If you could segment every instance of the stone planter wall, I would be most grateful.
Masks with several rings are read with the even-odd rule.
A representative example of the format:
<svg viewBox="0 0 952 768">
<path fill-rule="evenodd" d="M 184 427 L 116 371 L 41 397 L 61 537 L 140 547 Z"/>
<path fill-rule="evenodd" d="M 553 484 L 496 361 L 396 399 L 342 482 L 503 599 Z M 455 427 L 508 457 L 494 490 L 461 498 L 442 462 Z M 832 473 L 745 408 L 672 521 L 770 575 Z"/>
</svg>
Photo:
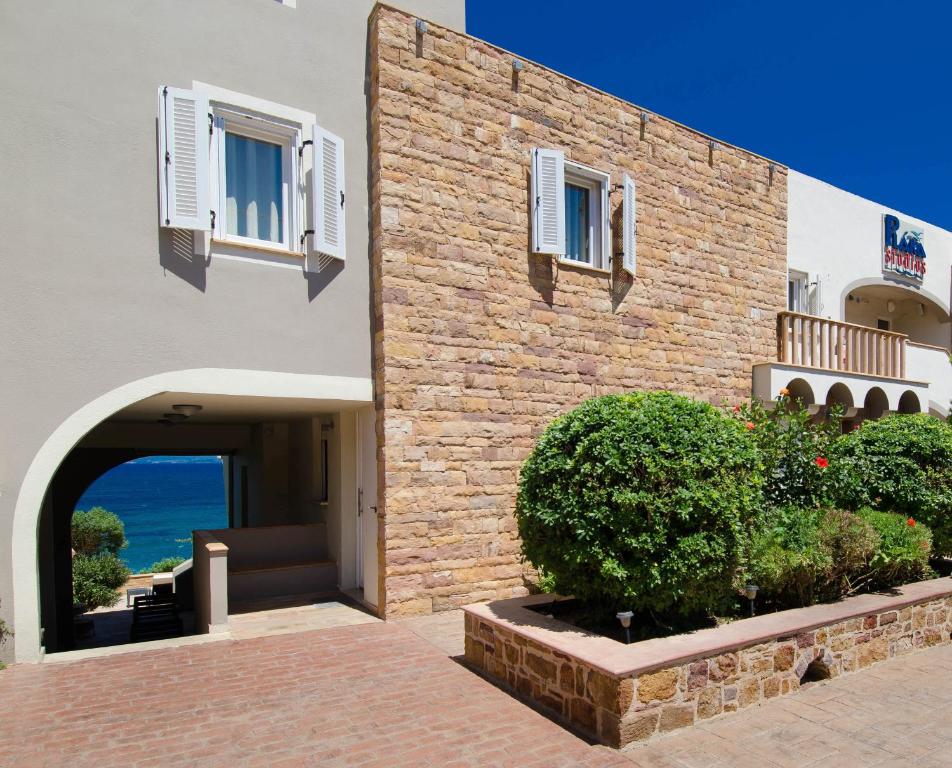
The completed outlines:
<svg viewBox="0 0 952 768">
<path fill-rule="evenodd" d="M 939 579 L 907 586 L 895 595 L 863 595 L 838 603 L 756 617 L 696 633 L 626 645 L 578 630 L 528 609 L 529 604 L 550 602 L 548 595 L 521 598 L 465 608 L 466 658 L 469 664 L 579 730 L 610 746 L 620 747 L 800 690 L 802 678 L 836 677 L 921 648 L 949 642 L 952 631 L 952 580 Z"/>
</svg>

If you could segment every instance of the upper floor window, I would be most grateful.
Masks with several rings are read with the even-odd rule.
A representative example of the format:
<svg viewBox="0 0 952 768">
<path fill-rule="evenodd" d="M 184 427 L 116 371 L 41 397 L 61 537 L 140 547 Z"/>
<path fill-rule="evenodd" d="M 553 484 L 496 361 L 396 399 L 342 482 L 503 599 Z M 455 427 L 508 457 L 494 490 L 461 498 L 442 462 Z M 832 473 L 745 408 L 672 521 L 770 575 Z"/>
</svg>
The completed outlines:
<svg viewBox="0 0 952 768">
<path fill-rule="evenodd" d="M 558 150 L 535 148 L 532 154 L 532 247 L 534 252 L 557 255 L 564 262 L 584 265 L 602 270 L 610 270 L 612 237 L 609 215 L 610 174 L 565 160 L 564 153 Z M 622 251 L 624 268 L 633 275 L 635 271 L 635 183 L 625 174 L 623 181 Z"/>
<path fill-rule="evenodd" d="M 301 146 L 301 129 L 296 126 L 266 121 L 213 105 L 212 158 L 217 167 L 217 207 L 216 236 L 239 244 L 279 247 L 289 251 L 300 249 L 303 192 L 298 185 L 298 151 Z"/>
<path fill-rule="evenodd" d="M 609 260 L 605 256 L 606 242 L 610 237 L 606 211 L 609 180 L 607 175 L 576 165 L 565 163 L 565 259 L 598 268 L 607 268 Z"/>
<path fill-rule="evenodd" d="M 307 269 L 317 271 L 325 257 L 344 259 L 346 248 L 343 140 L 315 124 L 307 113 L 209 86 L 191 90 L 167 87 L 159 88 L 159 131 L 160 225 L 210 234 L 212 242 L 305 256 Z M 303 151 L 306 144 L 312 144 L 310 152 Z"/>
<path fill-rule="evenodd" d="M 795 270 L 788 270 L 787 290 L 788 294 L 788 310 L 793 312 L 802 313 L 809 313 L 809 286 L 807 273 L 802 272 Z"/>
</svg>

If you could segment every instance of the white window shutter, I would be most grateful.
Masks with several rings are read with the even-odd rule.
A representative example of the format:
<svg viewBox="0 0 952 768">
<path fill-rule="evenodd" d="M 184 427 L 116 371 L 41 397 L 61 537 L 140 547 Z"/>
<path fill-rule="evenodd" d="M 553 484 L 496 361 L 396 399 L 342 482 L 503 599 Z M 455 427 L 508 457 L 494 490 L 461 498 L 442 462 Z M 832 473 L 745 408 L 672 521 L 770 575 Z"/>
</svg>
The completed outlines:
<svg viewBox="0 0 952 768">
<path fill-rule="evenodd" d="M 559 150 L 534 148 L 532 152 L 532 198 L 531 202 L 532 220 L 533 253 L 563 255 L 565 251 L 565 206 L 564 153 Z"/>
<path fill-rule="evenodd" d="M 205 231 L 210 230 L 209 159 L 209 112 L 207 96 L 191 90 L 162 86 L 159 90 L 159 149 L 160 225 L 165 227 Z"/>
<path fill-rule="evenodd" d="M 312 250 L 327 256 L 343 260 L 346 254 L 344 175 L 344 143 L 342 139 L 318 126 L 313 127 L 313 165 L 310 194 L 311 198 L 313 235 Z"/>
<path fill-rule="evenodd" d="M 623 246 L 623 268 L 633 276 L 636 272 L 637 259 L 636 254 L 637 237 L 636 232 L 637 207 L 636 194 L 636 185 L 633 179 L 626 174 L 623 180 L 623 211 L 622 215 L 623 229 L 622 242 Z"/>
</svg>

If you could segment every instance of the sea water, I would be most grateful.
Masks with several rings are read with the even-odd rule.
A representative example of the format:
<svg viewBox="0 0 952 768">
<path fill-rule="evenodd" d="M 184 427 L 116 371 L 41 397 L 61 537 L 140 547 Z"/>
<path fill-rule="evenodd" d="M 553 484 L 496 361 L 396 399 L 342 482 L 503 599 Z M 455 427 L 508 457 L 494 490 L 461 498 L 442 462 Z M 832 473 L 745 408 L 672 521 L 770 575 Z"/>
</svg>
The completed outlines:
<svg viewBox="0 0 952 768">
<path fill-rule="evenodd" d="M 226 528 L 228 524 L 222 462 L 217 456 L 162 456 L 139 459 L 116 467 L 98 478 L 84 493 L 77 505 L 80 511 L 100 506 L 118 515 L 123 522 L 129 544 L 119 555 L 133 571 L 141 570 L 166 557 L 191 557 L 191 535 L 193 530 Z"/>
</svg>

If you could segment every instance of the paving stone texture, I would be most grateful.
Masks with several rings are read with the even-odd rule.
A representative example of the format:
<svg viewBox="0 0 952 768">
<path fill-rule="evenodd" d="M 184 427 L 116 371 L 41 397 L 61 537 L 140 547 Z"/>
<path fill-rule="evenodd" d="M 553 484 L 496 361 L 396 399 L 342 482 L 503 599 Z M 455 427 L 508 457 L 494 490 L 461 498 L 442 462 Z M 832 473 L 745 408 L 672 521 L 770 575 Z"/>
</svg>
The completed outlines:
<svg viewBox="0 0 952 768">
<path fill-rule="evenodd" d="M 630 763 L 607 748 L 593 748 L 449 658 L 446 653 L 399 624 L 370 624 L 112 656 L 68 663 L 15 666 L 0 672 L 0 765 L 4 768 L 111 766 L 142 768 L 149 766 L 361 766 L 465 768 L 470 766 L 605 767 L 623 768 Z"/>
<path fill-rule="evenodd" d="M 447 657 L 462 654 L 462 616 L 456 611 L 457 628 L 443 616 L 392 623 L 380 623 L 115 656 L 61 664 L 21 665 L 0 672 L 0 765 L 4 768 L 44 766 L 283 766 L 438 766 L 447 768 L 513 766 L 644 768 L 806 768 L 811 765 L 952 767 L 952 647 L 942 646 L 882 663 L 857 674 L 814 686 L 794 698 L 775 699 L 726 719 L 714 720 L 620 752 L 587 744 Z"/>
</svg>

